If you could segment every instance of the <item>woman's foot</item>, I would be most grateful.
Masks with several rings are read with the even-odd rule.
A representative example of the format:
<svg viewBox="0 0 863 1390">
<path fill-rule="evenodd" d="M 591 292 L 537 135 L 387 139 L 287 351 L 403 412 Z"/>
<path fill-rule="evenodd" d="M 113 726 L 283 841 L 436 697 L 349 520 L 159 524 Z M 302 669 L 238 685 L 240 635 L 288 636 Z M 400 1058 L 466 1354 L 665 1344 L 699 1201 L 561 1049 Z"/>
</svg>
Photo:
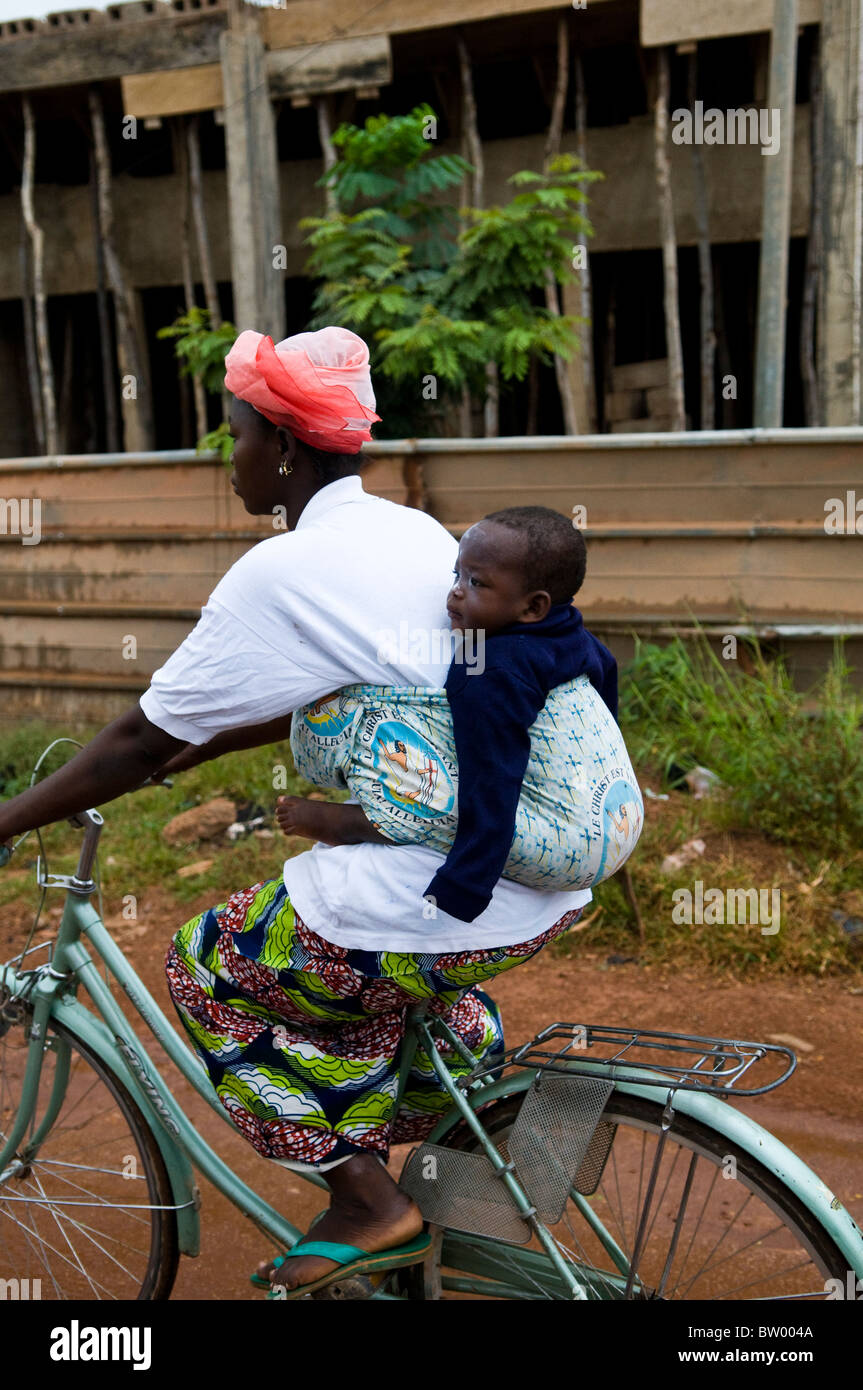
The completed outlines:
<svg viewBox="0 0 863 1390">
<path fill-rule="evenodd" d="M 329 1241 L 355 1246 L 370 1253 L 375 1253 L 399 1246 L 415 1238 L 423 1229 L 423 1217 L 413 1200 L 397 1186 L 377 1158 L 362 1153 L 329 1171 L 326 1176 L 333 1193 L 330 1209 L 318 1220 L 298 1248 L 307 1241 Z M 318 1255 L 292 1257 L 276 1269 L 271 1261 L 261 1263 L 256 1272 L 275 1286 L 290 1289 L 315 1282 L 337 1267 L 337 1262 Z"/>
</svg>

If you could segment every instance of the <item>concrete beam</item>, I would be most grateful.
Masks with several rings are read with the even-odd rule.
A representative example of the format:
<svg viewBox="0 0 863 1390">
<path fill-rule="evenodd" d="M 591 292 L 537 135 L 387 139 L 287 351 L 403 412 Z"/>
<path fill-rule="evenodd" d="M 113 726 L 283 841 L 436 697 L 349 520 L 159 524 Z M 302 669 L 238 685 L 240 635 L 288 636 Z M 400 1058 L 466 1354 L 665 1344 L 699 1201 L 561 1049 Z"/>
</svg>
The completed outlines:
<svg viewBox="0 0 863 1390">
<path fill-rule="evenodd" d="M 379 34 L 308 46 L 299 46 L 267 52 L 267 66 L 271 96 L 278 97 L 304 93 L 316 94 L 347 90 L 365 86 L 387 86 L 392 80 L 392 56 L 388 35 Z"/>
<path fill-rule="evenodd" d="M 32 21 L 32 31 L 12 33 L 9 23 L 0 27 L 0 92 L 44 88 L 210 64 L 219 61 L 219 40 L 227 25 L 227 10 L 216 0 L 210 10 L 177 14 L 173 7 L 156 0 L 152 14 L 142 4 L 121 4 L 117 21 L 99 12 L 89 12 L 85 24 L 82 11 L 58 16 L 62 24 Z M 283 9 L 269 8 L 260 11 L 266 48 L 287 49 L 370 36 L 415 32 L 507 16 L 561 10 L 561 0 L 438 0 L 432 8 L 423 0 L 380 0 L 371 7 L 367 0 L 339 0 L 338 8 L 329 0 L 291 0 Z M 591 9 L 610 0 L 590 0 Z"/>
<path fill-rule="evenodd" d="M 161 70 L 171 70 L 219 61 L 219 39 L 226 26 L 225 12 L 217 10 L 169 19 L 97 25 L 92 31 L 77 27 L 73 35 L 67 32 L 25 35 L 0 41 L 0 92 L 44 88 L 119 78 L 128 74 Z"/>
<path fill-rule="evenodd" d="M 283 48 L 300 44 L 314 44 L 340 37 L 414 32 L 524 14 L 562 10 L 561 0 L 438 0 L 431 6 L 424 0 L 379 0 L 371 6 L 368 0 L 340 0 L 337 8 L 328 0 L 290 0 L 284 9 L 272 8 L 262 11 L 263 35 L 268 48 Z M 591 8 L 610 0 L 589 0 Z"/>
<path fill-rule="evenodd" d="M 265 56 L 270 96 L 276 99 L 292 95 L 329 93 L 373 85 L 383 86 L 392 82 L 392 58 L 389 38 L 385 34 L 318 45 L 270 51 Z M 179 70 L 132 74 L 122 79 L 123 111 L 139 118 L 175 115 L 221 108 L 225 105 L 221 65 L 215 63 Z"/>
<path fill-rule="evenodd" d="M 640 23 L 642 47 L 651 47 L 695 40 L 769 31 L 773 22 L 774 0 L 692 0 L 641 0 Z M 804 25 L 821 23 L 822 0 L 799 0 L 799 24 Z"/>
</svg>

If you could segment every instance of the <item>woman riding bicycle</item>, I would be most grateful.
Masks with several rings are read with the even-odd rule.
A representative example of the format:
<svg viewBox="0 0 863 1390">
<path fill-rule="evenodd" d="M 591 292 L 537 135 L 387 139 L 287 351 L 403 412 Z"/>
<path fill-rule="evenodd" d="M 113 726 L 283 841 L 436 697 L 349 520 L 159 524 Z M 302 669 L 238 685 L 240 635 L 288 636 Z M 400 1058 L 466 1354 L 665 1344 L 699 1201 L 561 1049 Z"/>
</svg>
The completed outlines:
<svg viewBox="0 0 863 1390">
<path fill-rule="evenodd" d="M 313 1240 L 398 1255 L 423 1229 L 419 1208 L 393 1182 L 384 1166 L 391 1144 L 424 1138 L 448 1103 L 427 1060 L 418 1053 L 395 1124 L 392 1117 L 408 1005 L 427 1000 L 478 1058 L 494 1059 L 504 1048 L 498 1007 L 477 986 L 528 957 L 568 930 L 590 898 L 590 891 L 542 891 L 501 877 L 488 907 L 470 924 L 429 908 L 423 896 L 445 856 L 421 844 L 387 844 L 371 829 L 365 842 L 315 847 L 287 860 L 280 878 L 241 891 L 180 928 L 168 954 L 171 996 L 222 1102 L 257 1151 L 287 1166 L 325 1172 L 333 1202 L 314 1227 Z M 437 631 L 448 626 L 444 585 L 459 548 L 450 534 L 427 514 L 368 495 L 360 480 L 361 447 L 376 416 L 365 343 L 343 328 L 329 328 L 279 343 L 246 331 L 227 357 L 234 448 L 232 484 L 250 514 L 282 516 L 288 528 L 246 552 L 217 585 L 192 632 L 154 677 L 147 693 L 56 774 L 0 807 L 0 841 L 110 800 L 146 781 L 241 748 L 269 745 L 288 735 L 292 712 L 352 683 L 441 688 L 448 672 L 432 643 L 419 652 L 381 649 L 380 633 L 390 630 Z M 339 1277 L 340 1265 L 322 1253 L 302 1254 L 303 1242 L 277 1276 L 292 1291 Z M 461 1059 L 447 1052 L 449 1069 L 458 1077 Z"/>
</svg>

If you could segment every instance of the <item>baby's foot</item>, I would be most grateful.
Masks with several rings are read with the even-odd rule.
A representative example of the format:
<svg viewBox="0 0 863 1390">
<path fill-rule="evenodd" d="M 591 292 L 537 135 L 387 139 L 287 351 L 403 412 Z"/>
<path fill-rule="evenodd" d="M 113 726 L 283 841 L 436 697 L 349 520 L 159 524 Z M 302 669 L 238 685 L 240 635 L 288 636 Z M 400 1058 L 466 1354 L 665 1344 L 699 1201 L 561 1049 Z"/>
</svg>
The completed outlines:
<svg viewBox="0 0 863 1390">
<path fill-rule="evenodd" d="M 279 827 L 286 836 L 300 836 L 332 844 L 340 843 L 342 837 L 339 833 L 341 805 L 294 796 L 283 796 L 278 799 L 275 815 Z"/>
</svg>

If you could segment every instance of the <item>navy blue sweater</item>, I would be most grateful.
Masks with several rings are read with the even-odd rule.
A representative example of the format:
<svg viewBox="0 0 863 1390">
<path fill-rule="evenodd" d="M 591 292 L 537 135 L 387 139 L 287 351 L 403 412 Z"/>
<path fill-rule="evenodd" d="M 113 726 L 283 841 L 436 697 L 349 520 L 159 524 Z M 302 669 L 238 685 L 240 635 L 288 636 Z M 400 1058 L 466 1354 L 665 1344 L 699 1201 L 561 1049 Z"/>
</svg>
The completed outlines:
<svg viewBox="0 0 863 1390">
<path fill-rule="evenodd" d="M 571 604 L 554 604 L 543 621 L 531 624 L 512 623 L 485 641 L 485 669 L 478 673 L 456 656 L 445 682 L 452 718 L 459 774 L 458 821 L 454 842 L 445 861 L 425 891 L 441 910 L 458 919 L 470 923 L 488 906 L 513 842 L 517 806 L 530 752 L 529 732 L 552 688 L 586 674 L 613 715 L 617 718 L 617 668 L 615 658 L 584 626 L 581 614 Z"/>
</svg>

